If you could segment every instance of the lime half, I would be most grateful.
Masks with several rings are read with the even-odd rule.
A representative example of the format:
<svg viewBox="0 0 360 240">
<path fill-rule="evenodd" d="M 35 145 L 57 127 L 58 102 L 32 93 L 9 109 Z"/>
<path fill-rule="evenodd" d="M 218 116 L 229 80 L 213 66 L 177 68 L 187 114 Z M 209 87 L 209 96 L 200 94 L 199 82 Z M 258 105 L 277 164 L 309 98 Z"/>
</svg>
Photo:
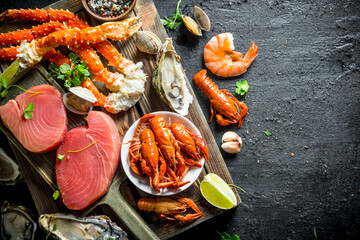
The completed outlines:
<svg viewBox="0 0 360 240">
<path fill-rule="evenodd" d="M 210 173 L 205 176 L 200 185 L 200 190 L 203 197 L 212 205 L 221 209 L 230 209 L 236 206 L 237 204 L 236 196 L 232 190 L 228 185 L 222 178 L 217 175 L 213 173 Z"/>
<path fill-rule="evenodd" d="M 17 72 L 19 68 L 19 61 L 18 59 L 14 61 L 0 76 L 0 81 L 3 78 L 9 83 L 12 78 L 14 77 Z"/>
</svg>

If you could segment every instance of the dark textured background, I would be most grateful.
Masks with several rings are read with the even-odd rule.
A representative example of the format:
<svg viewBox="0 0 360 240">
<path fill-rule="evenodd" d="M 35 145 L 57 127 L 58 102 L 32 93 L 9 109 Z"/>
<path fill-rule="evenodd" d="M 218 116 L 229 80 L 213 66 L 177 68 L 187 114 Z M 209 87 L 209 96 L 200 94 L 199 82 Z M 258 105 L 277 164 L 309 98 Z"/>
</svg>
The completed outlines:
<svg viewBox="0 0 360 240">
<path fill-rule="evenodd" d="M 198 5 L 207 12 L 212 22 L 212 29 L 199 38 L 190 35 L 183 26 L 168 35 L 175 40 L 175 46 L 190 80 L 203 67 L 203 48 L 211 37 L 223 32 L 231 32 L 234 36 L 236 50 L 246 53 L 252 40 L 259 46 L 259 54 L 247 72 L 239 77 L 225 79 L 210 75 L 221 88 L 226 88 L 234 94 L 236 80 L 247 79 L 250 87 L 246 103 L 249 109 L 249 113 L 242 128 L 220 126 L 214 122 L 209 125 L 220 146 L 222 134 L 229 130 L 237 131 L 244 141 L 241 153 L 234 155 L 223 154 L 234 182 L 247 192 L 240 192 L 243 203 L 234 209 L 181 235 L 175 239 L 220 239 L 216 232 L 221 231 L 237 234 L 242 240 L 251 239 L 315 239 L 314 229 L 318 239 L 360 239 L 360 134 L 359 130 L 360 76 L 360 0 L 343 0 L 284 1 L 278 0 L 244 1 L 196 1 L 182 0 L 181 7 L 184 14 L 192 16 L 192 7 Z M 0 9 L 15 8 L 42 7 L 54 2 L 53 0 L 1 1 Z M 175 12 L 177 0 L 165 1 L 154 0 L 161 17 L 170 16 Z M 31 206 L 25 198 L 18 200 L 17 193 L 28 196 L 26 185 L 20 185 L 16 191 L 5 186 L 0 188 L 2 192 L 14 192 L 6 197 Z M 194 90 L 206 117 L 210 117 L 209 102 L 193 83 Z M 264 136 L 263 130 L 271 130 L 274 136 Z"/>
</svg>

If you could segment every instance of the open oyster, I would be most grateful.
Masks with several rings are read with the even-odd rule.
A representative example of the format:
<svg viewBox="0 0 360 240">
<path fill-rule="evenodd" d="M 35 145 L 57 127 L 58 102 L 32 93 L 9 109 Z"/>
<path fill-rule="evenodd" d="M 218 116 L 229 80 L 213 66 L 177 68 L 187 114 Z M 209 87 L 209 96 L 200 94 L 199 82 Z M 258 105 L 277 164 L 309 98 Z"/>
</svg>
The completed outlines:
<svg viewBox="0 0 360 240">
<path fill-rule="evenodd" d="M 39 217 L 39 223 L 42 228 L 46 231 L 52 235 L 57 239 L 63 240 L 82 239 L 98 239 L 105 240 L 109 239 L 118 240 L 127 239 L 126 233 L 106 216 L 95 216 L 80 218 L 70 214 L 54 213 L 56 214 L 44 214 Z"/>
<path fill-rule="evenodd" d="M 153 85 L 163 101 L 179 114 L 184 116 L 188 114 L 188 109 L 190 104 L 192 103 L 193 97 L 190 93 L 187 86 L 187 78 L 182 67 L 180 63 L 180 58 L 177 54 L 172 44 L 172 38 L 167 38 L 160 51 L 157 57 L 157 62 L 154 68 L 152 80 Z"/>
<path fill-rule="evenodd" d="M 35 235 L 35 231 L 37 227 L 36 221 L 33 221 L 33 216 L 31 212 L 23 206 L 19 206 L 9 203 L 5 201 L 1 208 L 1 239 L 16 239 L 29 240 L 33 240 Z"/>
<path fill-rule="evenodd" d="M 17 164 L 14 160 L 10 158 L 2 148 L 0 148 L 0 184 L 7 185 L 13 185 L 17 183 L 18 181 L 22 179 L 21 173 L 19 172 L 19 168 Z"/>
</svg>

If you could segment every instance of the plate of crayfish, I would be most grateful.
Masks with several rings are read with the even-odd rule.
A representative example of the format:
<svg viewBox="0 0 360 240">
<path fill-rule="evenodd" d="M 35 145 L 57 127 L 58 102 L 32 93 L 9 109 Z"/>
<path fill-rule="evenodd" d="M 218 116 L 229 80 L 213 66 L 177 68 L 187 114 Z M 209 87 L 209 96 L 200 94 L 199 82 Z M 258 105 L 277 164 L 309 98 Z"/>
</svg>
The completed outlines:
<svg viewBox="0 0 360 240">
<path fill-rule="evenodd" d="M 123 168 L 127 176 L 134 185 L 144 192 L 154 195 L 168 196 L 182 192 L 193 184 L 200 174 L 205 162 L 209 160 L 208 150 L 203 139 L 195 125 L 188 119 L 172 112 L 161 111 L 144 115 L 133 124 L 125 134 L 121 148 L 121 160 Z"/>
</svg>

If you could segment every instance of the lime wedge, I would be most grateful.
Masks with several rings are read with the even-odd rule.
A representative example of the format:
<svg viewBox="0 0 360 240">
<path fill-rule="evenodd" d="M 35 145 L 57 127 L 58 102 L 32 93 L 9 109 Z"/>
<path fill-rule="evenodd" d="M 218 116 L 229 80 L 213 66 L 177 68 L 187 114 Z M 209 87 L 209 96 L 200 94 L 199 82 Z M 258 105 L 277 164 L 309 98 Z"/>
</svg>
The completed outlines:
<svg viewBox="0 0 360 240">
<path fill-rule="evenodd" d="M 14 61 L 0 76 L 0 80 L 4 78 L 8 83 L 9 83 L 12 78 L 14 77 L 17 72 L 19 68 L 19 61 L 18 59 Z"/>
<path fill-rule="evenodd" d="M 237 204 L 236 196 L 232 190 L 228 185 L 222 178 L 217 175 L 213 173 L 210 173 L 205 176 L 200 185 L 200 190 L 203 197 L 212 205 L 221 209 L 226 209 L 224 210 L 230 209 L 236 206 Z"/>
</svg>

